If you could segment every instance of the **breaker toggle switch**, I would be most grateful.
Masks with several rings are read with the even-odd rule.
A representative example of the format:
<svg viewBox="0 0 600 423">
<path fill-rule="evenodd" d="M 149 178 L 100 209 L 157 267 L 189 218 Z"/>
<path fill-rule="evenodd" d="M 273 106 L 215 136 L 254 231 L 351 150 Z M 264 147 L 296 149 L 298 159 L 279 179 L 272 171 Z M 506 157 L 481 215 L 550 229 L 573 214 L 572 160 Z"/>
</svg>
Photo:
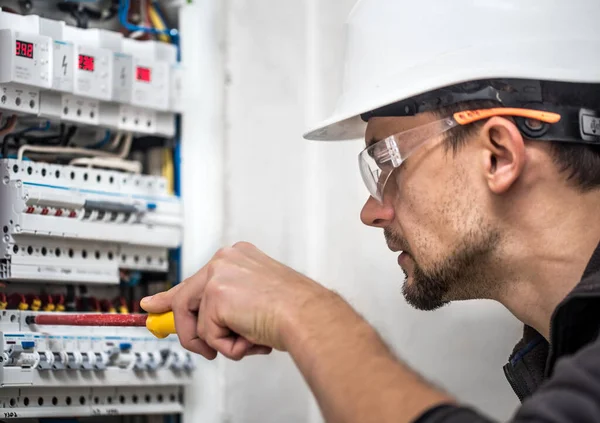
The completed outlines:
<svg viewBox="0 0 600 423">
<path fill-rule="evenodd" d="M 163 361 L 160 353 L 152 352 L 146 354 L 148 354 L 148 361 L 146 365 L 146 369 L 150 371 L 155 371 L 160 367 L 161 367 L 164 362 Z"/>
<path fill-rule="evenodd" d="M 82 358 L 81 367 L 82 370 L 87 370 L 91 371 L 96 369 L 95 365 L 96 357 L 95 353 L 91 352 L 87 353 L 83 353 L 81 354 Z"/>
<path fill-rule="evenodd" d="M 81 369 L 83 365 L 83 357 L 81 353 L 77 352 L 67 352 L 67 362 L 66 366 L 68 369 L 75 370 Z"/>
<path fill-rule="evenodd" d="M 68 360 L 66 352 L 55 352 L 53 353 L 52 353 L 54 358 L 53 363 L 53 369 L 58 370 L 64 370 L 66 369 L 66 365 Z"/>
<path fill-rule="evenodd" d="M 166 361 L 165 366 L 174 371 L 180 371 L 184 369 L 185 361 L 186 360 L 184 352 L 171 352 L 168 358 Z"/>
<path fill-rule="evenodd" d="M 36 368 L 40 361 L 40 355 L 36 352 L 25 352 L 22 346 L 12 346 L 7 353 L 7 358 L 5 366 L 9 366 L 27 368 Z"/>
<path fill-rule="evenodd" d="M 37 368 L 40 370 L 49 370 L 53 369 L 54 359 L 54 355 L 52 352 L 48 351 L 44 351 L 39 353 L 40 357 L 40 360 Z"/>
<path fill-rule="evenodd" d="M 185 353 L 185 359 L 183 367 L 185 371 L 190 371 L 194 370 L 196 366 L 195 363 L 195 362 L 191 354 L 189 353 Z"/>
<path fill-rule="evenodd" d="M 95 357 L 95 359 L 94 366 L 96 370 L 105 370 L 110 360 L 109 355 L 106 353 L 94 353 Z"/>
<path fill-rule="evenodd" d="M 140 371 L 146 370 L 147 368 L 148 363 L 150 359 L 147 353 L 135 353 L 135 360 L 134 369 Z"/>
</svg>

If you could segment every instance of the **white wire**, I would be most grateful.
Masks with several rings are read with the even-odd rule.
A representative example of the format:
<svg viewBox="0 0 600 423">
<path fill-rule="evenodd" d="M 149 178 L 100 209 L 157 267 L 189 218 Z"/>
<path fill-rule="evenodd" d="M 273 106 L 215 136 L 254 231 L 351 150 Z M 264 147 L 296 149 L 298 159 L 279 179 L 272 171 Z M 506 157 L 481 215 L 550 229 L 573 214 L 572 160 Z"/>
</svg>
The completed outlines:
<svg viewBox="0 0 600 423">
<path fill-rule="evenodd" d="M 145 35 L 145 32 L 140 30 L 136 31 L 135 31 L 129 34 L 129 38 L 138 39 Z"/>
<path fill-rule="evenodd" d="M 118 146 L 123 136 L 124 135 L 120 132 L 118 132 L 113 138 L 113 139 L 109 145 L 108 144 L 107 150 L 114 151 Z"/>
<path fill-rule="evenodd" d="M 111 158 L 97 157 L 89 158 L 86 157 L 82 158 L 77 158 L 70 161 L 69 165 L 76 166 L 98 167 L 102 168 L 122 170 L 126 172 L 140 174 L 142 170 L 142 164 L 137 161 L 130 161 L 117 158 Z"/>
<path fill-rule="evenodd" d="M 93 157 L 104 157 L 121 159 L 125 159 L 128 155 L 130 151 L 133 139 L 133 134 L 129 133 L 127 135 L 119 153 L 110 152 L 102 150 L 98 150 L 72 147 L 59 147 L 39 146 L 25 145 L 19 148 L 17 158 L 18 160 L 22 160 L 25 152 L 28 151 L 40 153 L 53 153 L 59 155 L 71 155 Z"/>
<path fill-rule="evenodd" d="M 129 154 L 131 149 L 133 138 L 133 133 L 128 133 L 125 138 L 125 140 L 121 149 L 121 152 L 116 156 L 121 159 L 125 159 Z"/>
</svg>

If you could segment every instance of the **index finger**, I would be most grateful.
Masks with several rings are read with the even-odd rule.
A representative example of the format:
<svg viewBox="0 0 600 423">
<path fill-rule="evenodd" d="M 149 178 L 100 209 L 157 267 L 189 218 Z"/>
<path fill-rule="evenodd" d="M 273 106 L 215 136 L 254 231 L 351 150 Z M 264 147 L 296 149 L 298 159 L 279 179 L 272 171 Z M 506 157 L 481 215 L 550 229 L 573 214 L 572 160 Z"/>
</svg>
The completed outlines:
<svg viewBox="0 0 600 423">
<path fill-rule="evenodd" d="M 199 293 L 201 297 L 207 277 L 207 265 L 206 265 L 200 269 L 200 270 L 190 277 L 173 287 L 167 291 L 156 294 L 152 296 L 146 297 L 141 300 L 140 305 L 146 312 L 155 314 L 167 312 L 172 310 L 172 301 L 186 283 L 194 283 L 194 280 L 199 279 L 200 281 Z"/>
</svg>

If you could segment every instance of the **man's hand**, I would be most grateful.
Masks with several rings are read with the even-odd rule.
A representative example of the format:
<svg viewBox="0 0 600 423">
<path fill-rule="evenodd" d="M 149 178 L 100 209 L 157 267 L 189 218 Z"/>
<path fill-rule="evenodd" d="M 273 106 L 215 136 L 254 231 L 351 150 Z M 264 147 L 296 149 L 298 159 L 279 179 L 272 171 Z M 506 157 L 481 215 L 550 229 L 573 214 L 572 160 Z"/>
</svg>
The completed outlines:
<svg viewBox="0 0 600 423">
<path fill-rule="evenodd" d="M 215 358 L 218 352 L 231 359 L 238 360 L 248 355 L 270 353 L 273 348 L 283 351 L 287 350 L 285 338 L 287 329 L 307 305 L 332 298 L 330 292 L 317 283 L 269 257 L 249 243 L 237 243 L 233 247 L 220 249 L 211 260 L 194 275 L 168 291 L 143 299 L 141 303 L 142 308 L 151 313 L 174 312 L 176 330 L 182 345 L 189 350 L 200 354 L 209 359 Z"/>
</svg>

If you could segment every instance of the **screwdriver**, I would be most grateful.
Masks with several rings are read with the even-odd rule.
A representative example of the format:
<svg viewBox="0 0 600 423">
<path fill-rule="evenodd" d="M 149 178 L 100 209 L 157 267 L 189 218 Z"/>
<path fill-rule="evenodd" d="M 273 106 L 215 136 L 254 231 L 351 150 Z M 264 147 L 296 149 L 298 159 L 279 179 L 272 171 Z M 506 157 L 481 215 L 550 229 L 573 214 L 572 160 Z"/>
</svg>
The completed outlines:
<svg viewBox="0 0 600 423">
<path fill-rule="evenodd" d="M 96 326 L 129 327 L 146 327 L 156 338 L 164 338 L 171 334 L 176 334 L 173 311 L 160 314 L 75 314 L 44 314 L 26 317 L 26 324 L 45 325 L 74 326 Z"/>
</svg>

